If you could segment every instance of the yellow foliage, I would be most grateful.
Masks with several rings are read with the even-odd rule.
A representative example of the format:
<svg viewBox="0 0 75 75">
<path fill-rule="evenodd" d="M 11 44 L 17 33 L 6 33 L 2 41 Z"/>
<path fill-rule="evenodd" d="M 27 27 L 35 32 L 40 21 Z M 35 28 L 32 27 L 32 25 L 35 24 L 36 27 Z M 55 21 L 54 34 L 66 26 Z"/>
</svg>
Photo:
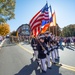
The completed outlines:
<svg viewBox="0 0 75 75">
<path fill-rule="evenodd" d="M 5 24 L 1 24 L 0 27 L 0 35 L 5 36 L 10 32 L 10 28 L 8 24 L 4 23 Z"/>
</svg>

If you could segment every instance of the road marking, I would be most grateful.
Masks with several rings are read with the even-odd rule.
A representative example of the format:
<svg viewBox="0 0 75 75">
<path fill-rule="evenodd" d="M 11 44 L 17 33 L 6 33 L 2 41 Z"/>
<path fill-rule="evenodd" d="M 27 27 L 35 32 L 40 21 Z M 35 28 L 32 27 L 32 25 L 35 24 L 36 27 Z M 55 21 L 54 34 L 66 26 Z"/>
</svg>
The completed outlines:
<svg viewBox="0 0 75 75">
<path fill-rule="evenodd" d="M 69 68 L 67 64 L 67 66 L 62 65 L 64 66 L 61 66 L 62 68 L 73 71 L 75 72 L 75 69 Z M 72 67 L 72 66 L 71 65 L 71 67 Z"/>
<path fill-rule="evenodd" d="M 75 70 L 75 67 L 63 64 L 61 64 L 65 67 L 67 67 Z"/>
<path fill-rule="evenodd" d="M 19 44 L 17 45 L 19 46 L 26 51 L 31 54 L 33 54 L 33 51 L 30 50 L 30 51 L 26 48 Z"/>
<path fill-rule="evenodd" d="M 65 69 L 70 70 L 75 72 L 75 67 L 63 64 L 62 65 L 61 67 Z M 29 51 L 28 49 L 24 47 L 20 44 L 17 45 L 26 51 L 31 54 L 33 54 L 33 51 Z"/>
</svg>

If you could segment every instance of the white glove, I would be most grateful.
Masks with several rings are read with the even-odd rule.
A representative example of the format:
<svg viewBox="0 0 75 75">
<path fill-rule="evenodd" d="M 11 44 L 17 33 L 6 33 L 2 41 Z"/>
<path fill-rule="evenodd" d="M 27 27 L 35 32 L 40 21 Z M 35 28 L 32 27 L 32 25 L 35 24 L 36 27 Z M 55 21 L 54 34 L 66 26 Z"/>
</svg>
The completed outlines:
<svg viewBox="0 0 75 75">
<path fill-rule="evenodd" d="M 52 50 L 50 49 L 52 48 L 48 48 L 48 51 Z"/>
<path fill-rule="evenodd" d="M 45 49 L 44 54 L 47 54 L 47 51 Z"/>
</svg>

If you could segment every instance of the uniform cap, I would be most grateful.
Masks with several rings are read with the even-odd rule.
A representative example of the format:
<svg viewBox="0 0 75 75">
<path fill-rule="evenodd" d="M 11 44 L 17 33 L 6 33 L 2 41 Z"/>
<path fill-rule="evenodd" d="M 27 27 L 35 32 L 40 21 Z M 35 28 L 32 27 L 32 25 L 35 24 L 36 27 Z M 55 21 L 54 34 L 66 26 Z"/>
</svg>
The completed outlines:
<svg viewBox="0 0 75 75">
<path fill-rule="evenodd" d="M 44 39 L 44 37 L 46 36 L 43 35 L 39 36 L 39 39 Z"/>
<path fill-rule="evenodd" d="M 49 34 L 49 31 L 46 31 L 45 34 Z"/>
</svg>

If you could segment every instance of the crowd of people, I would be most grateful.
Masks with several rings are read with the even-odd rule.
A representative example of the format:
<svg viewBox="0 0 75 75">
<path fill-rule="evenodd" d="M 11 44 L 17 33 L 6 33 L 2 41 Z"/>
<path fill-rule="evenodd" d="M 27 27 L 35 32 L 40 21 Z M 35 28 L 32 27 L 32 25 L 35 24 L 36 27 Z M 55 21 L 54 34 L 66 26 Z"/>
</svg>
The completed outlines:
<svg viewBox="0 0 75 75">
<path fill-rule="evenodd" d="M 57 36 L 52 35 L 52 33 L 47 32 L 43 34 L 38 35 L 40 36 L 35 37 L 32 35 L 31 45 L 33 49 L 34 52 L 33 57 L 34 59 L 34 57 L 37 59 L 35 59 L 37 62 L 39 66 L 40 64 L 42 71 L 42 72 L 46 73 L 47 69 L 51 69 L 51 65 L 53 64 L 57 64 L 56 60 L 59 60 L 59 53 L 58 49 L 60 45 L 59 42 L 60 38 L 56 37 Z"/>
<path fill-rule="evenodd" d="M 75 45 L 75 37 L 65 37 L 63 40 L 63 41 L 65 44 L 65 46 L 71 46 L 73 42 L 74 47 Z"/>
</svg>

